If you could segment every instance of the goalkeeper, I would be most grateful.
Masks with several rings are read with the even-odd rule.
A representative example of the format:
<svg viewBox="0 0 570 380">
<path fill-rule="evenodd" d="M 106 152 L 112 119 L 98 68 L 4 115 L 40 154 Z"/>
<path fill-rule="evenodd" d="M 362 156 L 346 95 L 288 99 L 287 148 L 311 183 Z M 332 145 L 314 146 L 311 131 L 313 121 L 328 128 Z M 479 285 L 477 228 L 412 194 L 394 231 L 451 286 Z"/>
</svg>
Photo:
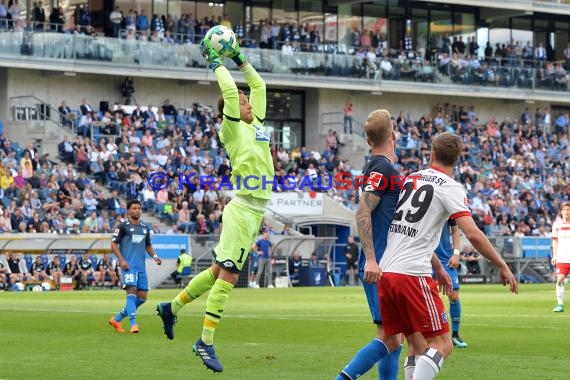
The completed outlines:
<svg viewBox="0 0 570 380">
<path fill-rule="evenodd" d="M 215 372 L 222 372 L 223 368 L 216 355 L 213 344 L 214 332 L 220 321 L 231 292 L 257 235 L 265 212 L 268 201 L 271 197 L 274 169 L 269 144 L 269 134 L 263 125 L 266 111 L 266 89 L 264 81 L 240 51 L 239 44 L 226 55 L 235 62 L 244 76 L 251 91 L 249 99 L 244 93 L 239 91 L 229 71 L 223 64 L 220 55 L 210 47 L 209 40 L 203 39 L 200 45 L 201 51 L 215 74 L 223 96 L 218 101 L 218 110 L 223 116 L 221 127 L 220 138 L 231 160 L 233 189 L 237 189 L 235 198 L 225 207 L 222 219 L 223 227 L 218 245 L 214 249 L 215 262 L 212 266 L 195 276 L 186 287 L 170 302 L 158 304 L 156 309 L 163 322 L 164 332 L 169 340 L 174 338 L 173 328 L 181 308 L 210 290 L 207 300 L 202 334 L 193 347 L 194 352 L 201 358 L 206 366 Z M 235 180 L 249 176 L 246 184 L 236 187 Z"/>
</svg>

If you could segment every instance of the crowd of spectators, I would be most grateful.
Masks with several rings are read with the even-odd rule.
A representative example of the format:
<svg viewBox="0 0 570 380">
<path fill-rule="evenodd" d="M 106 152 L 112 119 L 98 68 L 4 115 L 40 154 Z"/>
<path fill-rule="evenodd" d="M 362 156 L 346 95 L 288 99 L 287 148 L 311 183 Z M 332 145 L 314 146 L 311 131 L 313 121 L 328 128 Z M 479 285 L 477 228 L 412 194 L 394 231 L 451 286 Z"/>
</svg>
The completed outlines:
<svg viewBox="0 0 570 380">
<path fill-rule="evenodd" d="M 234 25 L 223 16 L 196 17 L 192 13 L 176 15 L 145 14 L 145 10 L 123 9 L 116 7 L 106 22 L 112 25 L 110 35 L 130 40 L 158 42 L 169 44 L 181 43 L 196 44 L 211 26 L 220 24 L 232 28 L 240 40 L 242 47 L 281 50 L 283 57 L 294 56 L 294 52 L 307 52 L 320 51 L 351 55 L 350 61 L 338 63 L 322 62 L 325 75 L 348 75 L 375 79 L 382 78 L 392 80 L 408 79 L 436 82 L 448 77 L 455 83 L 489 85 L 506 87 L 537 88 L 567 91 L 570 66 L 570 43 L 563 52 L 561 61 L 556 61 L 556 52 L 549 43 L 537 42 L 535 47 L 529 40 L 525 42 L 512 40 L 508 43 L 487 43 L 484 49 L 478 44 L 474 36 L 455 35 L 438 34 L 428 38 L 420 32 L 415 38 L 406 32 L 396 46 L 391 46 L 386 34 L 377 29 L 373 30 L 356 28 L 345 33 L 344 40 L 334 43 L 322 41 L 317 25 L 307 23 L 303 25 L 293 22 L 280 22 L 266 18 L 252 25 L 251 30 L 240 24 Z M 30 23 L 21 17 L 18 0 L 10 0 L 7 6 L 0 4 L 0 29 L 7 28 L 15 30 L 53 31 L 96 36 L 95 30 L 91 26 L 91 15 L 88 5 L 77 5 L 72 15 L 67 19 L 62 7 L 53 7 L 48 16 L 42 2 L 33 2 Z M 81 57 L 108 60 L 111 53 L 97 46 L 91 53 L 77 52 Z M 301 66 L 312 67 L 299 61 Z M 291 70 L 298 68 L 292 63 Z"/>
<path fill-rule="evenodd" d="M 228 187 L 218 188 L 224 176 L 230 176 L 230 163 L 218 137 L 221 119 L 217 113 L 196 103 L 191 109 L 177 108 L 167 99 L 160 107 L 126 107 L 115 105 L 111 111 L 98 112 L 84 99 L 75 112 L 79 121 L 89 115 L 92 125 L 88 128 L 78 128 L 79 134 L 72 139 L 64 138 L 59 147 L 60 163 L 47 155 L 39 156 L 32 143 L 23 148 L 2 136 L 0 142 L 2 159 L 0 169 L 0 230 L 6 232 L 53 232 L 57 233 L 110 232 L 125 215 L 125 201 L 136 198 L 142 201 L 144 209 L 156 215 L 170 226 L 167 233 L 185 233 L 208 234 L 219 232 L 223 209 L 234 194 Z M 462 134 L 466 147 L 457 170 L 458 178 L 467 188 L 473 213 L 489 236 L 518 234 L 547 235 L 562 201 L 570 198 L 569 166 L 570 158 L 568 139 L 569 114 L 552 115 L 549 108 L 526 109 L 517 117 L 480 121 L 474 108 L 441 103 L 428 114 L 416 117 L 401 111 L 393 120 L 397 136 L 398 169 L 403 176 L 428 165 L 430 138 L 438 132 L 447 131 Z M 357 208 L 358 194 L 352 186 L 346 189 L 324 186 L 338 174 L 351 175 L 359 174 L 361 163 L 352 164 L 342 158 L 342 147 L 335 131 L 329 130 L 325 147 L 296 147 L 290 150 L 278 145 L 272 145 L 276 179 L 273 191 L 324 191 L 352 210 Z M 158 172 L 169 181 L 159 188 L 150 186 L 149 175 Z M 215 182 L 199 185 L 199 175 L 215 178 Z"/>
<path fill-rule="evenodd" d="M 569 114 L 565 112 L 553 116 L 549 108 L 524 109 L 517 117 L 506 117 L 502 120 L 492 117 L 488 120 L 479 120 L 475 108 L 444 104 L 434 106 L 431 114 L 422 116 L 415 120 L 408 114 L 400 113 L 394 121 L 398 136 L 398 169 L 404 175 L 425 166 L 429 159 L 430 137 L 439 132 L 446 131 L 460 134 L 466 146 L 456 172 L 457 178 L 467 189 L 471 208 L 476 220 L 488 236 L 498 235 L 507 236 L 549 236 L 552 224 L 559 215 L 561 202 L 570 200 L 570 176 Z"/>
<path fill-rule="evenodd" d="M 545 88 L 551 90 L 568 91 L 568 71 L 570 67 L 570 43 L 564 51 L 564 61 L 554 61 L 554 52 L 549 44 L 546 48 L 541 41 L 537 47 L 533 47 L 529 40 L 524 46 L 521 42 L 513 40 L 508 44 L 496 44 L 494 49 L 488 41 L 482 57 L 478 55 L 478 45 L 473 40 L 469 42 L 468 49 L 461 40 L 457 41 L 450 45 L 444 45 L 438 52 L 437 58 L 439 72 L 444 75 L 449 76 L 453 82 L 467 84 L 477 83 L 482 85 L 511 86 Z"/>
</svg>

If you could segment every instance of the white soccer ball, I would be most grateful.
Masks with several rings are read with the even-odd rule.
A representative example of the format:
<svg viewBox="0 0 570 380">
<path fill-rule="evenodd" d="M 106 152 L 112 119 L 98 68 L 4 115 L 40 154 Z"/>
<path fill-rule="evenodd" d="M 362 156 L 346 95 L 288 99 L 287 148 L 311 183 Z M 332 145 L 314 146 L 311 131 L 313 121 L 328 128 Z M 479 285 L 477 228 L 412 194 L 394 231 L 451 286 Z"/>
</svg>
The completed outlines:
<svg viewBox="0 0 570 380">
<path fill-rule="evenodd" d="M 41 285 L 41 289 L 42 287 L 43 291 L 49 291 L 51 290 L 51 286 L 50 283 L 46 282 L 44 282 Z"/>
<path fill-rule="evenodd" d="M 25 288 L 24 284 L 20 282 L 16 282 L 15 284 L 14 282 L 12 289 L 15 291 L 23 291 Z"/>
<path fill-rule="evenodd" d="M 209 41 L 211 47 L 222 57 L 227 57 L 234 50 L 238 43 L 237 38 L 233 30 L 225 26 L 221 25 L 217 25 L 209 29 L 207 33 L 206 32 L 206 37 Z"/>
</svg>

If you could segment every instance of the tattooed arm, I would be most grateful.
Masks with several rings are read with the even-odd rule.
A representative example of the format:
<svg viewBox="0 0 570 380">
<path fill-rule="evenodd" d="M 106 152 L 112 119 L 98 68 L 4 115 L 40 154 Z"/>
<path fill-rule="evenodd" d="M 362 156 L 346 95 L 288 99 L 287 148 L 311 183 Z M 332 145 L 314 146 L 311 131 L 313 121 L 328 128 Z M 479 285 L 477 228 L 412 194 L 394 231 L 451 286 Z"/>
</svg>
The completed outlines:
<svg viewBox="0 0 570 380">
<path fill-rule="evenodd" d="M 364 270 L 364 280 L 369 283 L 373 283 L 377 282 L 380 276 L 380 270 L 375 256 L 374 247 L 372 236 L 372 212 L 378 205 L 381 198 L 377 195 L 365 191 L 362 194 L 356 214 L 356 223 L 360 238 L 362 248 L 364 252 L 366 259 Z"/>
</svg>

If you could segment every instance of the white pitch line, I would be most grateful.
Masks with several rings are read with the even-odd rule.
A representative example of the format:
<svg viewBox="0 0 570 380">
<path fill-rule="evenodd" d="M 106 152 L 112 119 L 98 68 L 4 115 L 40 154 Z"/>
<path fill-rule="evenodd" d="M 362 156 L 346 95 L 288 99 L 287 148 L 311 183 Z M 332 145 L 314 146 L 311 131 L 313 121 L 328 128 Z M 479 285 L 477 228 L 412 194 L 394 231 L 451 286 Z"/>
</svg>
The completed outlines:
<svg viewBox="0 0 570 380">
<path fill-rule="evenodd" d="M 223 318 L 252 319 L 258 319 L 293 320 L 299 320 L 321 322 L 350 323 L 356 323 L 371 324 L 370 320 L 360 315 L 343 315 L 340 317 L 354 317 L 363 318 L 362 320 L 346 319 L 339 319 L 323 318 L 328 315 L 309 315 L 305 316 L 293 315 L 265 315 L 243 314 L 236 314 L 234 315 L 227 315 Z M 43 308 L 14 308 L 0 307 L 0 310 L 17 311 L 68 313 L 101 314 L 107 315 L 115 313 L 117 311 L 110 311 L 58 310 Z M 532 326 L 505 324 L 501 324 L 500 328 L 529 329 L 562 330 L 569 330 L 570 328 L 551 326 Z M 468 325 L 474 327 L 497 327 L 496 324 L 469 323 Z M 468 314 L 469 316 L 488 317 L 512 317 L 512 315 L 503 314 L 487 315 L 474 315 Z M 530 315 L 516 315 L 521 318 L 550 317 L 541 315 Z M 157 315 L 153 312 L 137 312 L 138 315 Z"/>
</svg>

